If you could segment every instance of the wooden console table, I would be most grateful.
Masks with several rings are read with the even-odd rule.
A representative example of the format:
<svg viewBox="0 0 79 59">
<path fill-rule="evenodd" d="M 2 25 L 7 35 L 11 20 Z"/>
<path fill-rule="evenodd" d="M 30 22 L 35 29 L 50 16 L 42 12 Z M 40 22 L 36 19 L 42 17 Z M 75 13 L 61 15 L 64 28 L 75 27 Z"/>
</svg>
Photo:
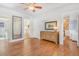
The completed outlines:
<svg viewBox="0 0 79 59">
<path fill-rule="evenodd" d="M 59 43 L 59 33 L 57 32 L 45 31 L 41 31 L 40 34 L 40 39 L 44 39 L 47 40 L 52 41 L 57 44 Z"/>
</svg>

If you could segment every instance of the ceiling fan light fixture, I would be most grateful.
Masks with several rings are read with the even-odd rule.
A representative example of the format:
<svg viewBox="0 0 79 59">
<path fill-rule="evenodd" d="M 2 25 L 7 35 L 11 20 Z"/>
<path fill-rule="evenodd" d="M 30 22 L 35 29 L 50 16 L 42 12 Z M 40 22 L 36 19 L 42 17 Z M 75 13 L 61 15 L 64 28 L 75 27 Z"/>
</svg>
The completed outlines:
<svg viewBox="0 0 79 59">
<path fill-rule="evenodd" d="M 25 4 L 26 3 L 22 4 L 25 6 L 24 9 L 24 10 L 28 9 L 33 11 L 34 13 L 37 9 L 38 10 L 42 9 L 42 6 L 39 4 L 35 3 Z"/>
<path fill-rule="evenodd" d="M 33 11 L 34 13 L 36 9 L 34 6 L 29 6 L 29 8 L 28 9 Z"/>
<path fill-rule="evenodd" d="M 34 10 L 34 7 L 33 6 L 29 6 L 28 9 L 33 10 Z"/>
</svg>

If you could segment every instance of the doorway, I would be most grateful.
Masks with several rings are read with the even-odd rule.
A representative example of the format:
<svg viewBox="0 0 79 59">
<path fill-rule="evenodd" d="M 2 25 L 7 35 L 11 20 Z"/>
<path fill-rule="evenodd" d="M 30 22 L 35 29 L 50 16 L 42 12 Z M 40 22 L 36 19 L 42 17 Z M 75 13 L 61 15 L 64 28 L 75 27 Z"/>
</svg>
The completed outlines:
<svg viewBox="0 0 79 59">
<path fill-rule="evenodd" d="M 68 17 L 64 17 L 64 46 L 67 50 L 68 48 L 68 51 L 71 51 L 70 55 L 75 55 L 77 52 L 76 53 L 77 49 L 77 19 L 76 18 L 71 16 L 66 16 Z"/>
<path fill-rule="evenodd" d="M 68 38 L 69 41 L 70 36 L 69 25 L 69 20 L 70 22 L 69 17 L 70 16 L 66 16 L 65 18 L 64 16 L 64 42 L 65 44 Z"/>
</svg>

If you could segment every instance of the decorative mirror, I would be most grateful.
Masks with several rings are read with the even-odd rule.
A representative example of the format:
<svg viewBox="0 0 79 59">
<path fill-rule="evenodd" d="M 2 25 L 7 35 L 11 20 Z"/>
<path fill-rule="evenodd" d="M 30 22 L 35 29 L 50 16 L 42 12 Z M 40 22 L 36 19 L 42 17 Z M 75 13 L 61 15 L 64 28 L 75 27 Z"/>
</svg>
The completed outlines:
<svg viewBox="0 0 79 59">
<path fill-rule="evenodd" d="M 14 16 L 12 16 L 12 39 L 17 39 L 22 38 L 22 17 Z"/>
</svg>

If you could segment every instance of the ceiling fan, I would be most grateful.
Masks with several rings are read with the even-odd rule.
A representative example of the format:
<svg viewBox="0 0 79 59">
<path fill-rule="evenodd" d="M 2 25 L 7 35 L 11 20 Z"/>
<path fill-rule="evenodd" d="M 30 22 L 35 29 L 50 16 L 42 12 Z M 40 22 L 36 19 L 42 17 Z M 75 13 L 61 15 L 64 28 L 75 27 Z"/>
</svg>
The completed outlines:
<svg viewBox="0 0 79 59">
<path fill-rule="evenodd" d="M 28 9 L 33 11 L 34 12 L 37 10 L 42 9 L 42 5 L 35 3 L 22 3 L 21 3 L 23 7 L 24 5 L 24 10 Z"/>
</svg>

